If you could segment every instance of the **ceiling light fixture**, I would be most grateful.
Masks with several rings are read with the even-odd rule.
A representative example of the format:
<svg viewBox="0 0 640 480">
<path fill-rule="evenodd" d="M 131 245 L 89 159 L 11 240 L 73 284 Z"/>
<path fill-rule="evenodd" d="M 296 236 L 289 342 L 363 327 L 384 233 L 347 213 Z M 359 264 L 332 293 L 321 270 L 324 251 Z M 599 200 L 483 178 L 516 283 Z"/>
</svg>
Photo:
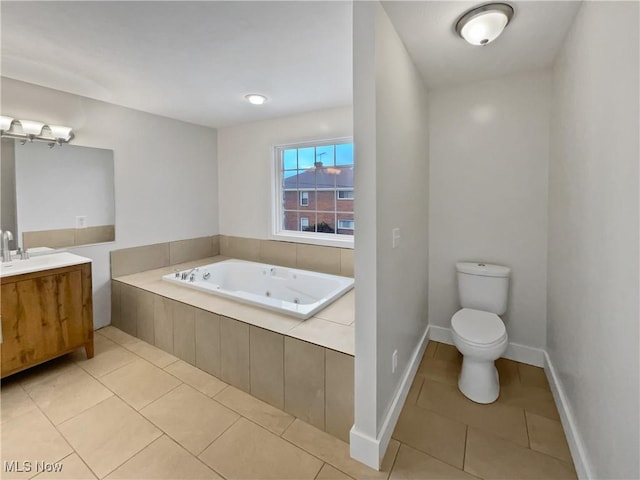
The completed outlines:
<svg viewBox="0 0 640 480">
<path fill-rule="evenodd" d="M 496 39 L 502 32 L 508 24 L 513 16 L 515 10 L 511 6 L 505 3 L 489 3 L 472 8 L 463 14 L 458 20 L 455 25 L 455 30 L 464 40 L 473 45 L 484 46 Z"/>
<path fill-rule="evenodd" d="M 263 95 L 259 94 L 248 94 L 244 96 L 250 103 L 256 105 L 261 105 L 263 104 L 267 101 L 267 97 Z"/>
<path fill-rule="evenodd" d="M 23 143 L 37 141 L 48 143 L 50 147 L 70 142 L 74 137 L 71 127 L 52 125 L 47 125 L 41 122 L 26 120 L 19 120 L 6 116 L 0 116 L 0 136 L 19 139 Z"/>
</svg>

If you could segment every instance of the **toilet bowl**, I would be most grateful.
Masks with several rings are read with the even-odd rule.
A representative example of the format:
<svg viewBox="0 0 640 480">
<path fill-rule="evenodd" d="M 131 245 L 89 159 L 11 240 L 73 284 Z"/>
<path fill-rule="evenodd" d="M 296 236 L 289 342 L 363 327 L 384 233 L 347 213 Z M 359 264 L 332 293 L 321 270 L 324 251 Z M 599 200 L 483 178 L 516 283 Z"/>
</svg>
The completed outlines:
<svg viewBox="0 0 640 480">
<path fill-rule="evenodd" d="M 475 402 L 485 404 L 494 402 L 499 397 L 499 379 L 497 370 L 494 363 L 506 350 L 508 343 L 508 336 L 503 322 L 496 314 L 468 308 L 464 308 L 455 313 L 451 320 L 453 343 L 463 356 L 463 361 L 458 383 L 459 389 L 466 397 Z"/>
</svg>

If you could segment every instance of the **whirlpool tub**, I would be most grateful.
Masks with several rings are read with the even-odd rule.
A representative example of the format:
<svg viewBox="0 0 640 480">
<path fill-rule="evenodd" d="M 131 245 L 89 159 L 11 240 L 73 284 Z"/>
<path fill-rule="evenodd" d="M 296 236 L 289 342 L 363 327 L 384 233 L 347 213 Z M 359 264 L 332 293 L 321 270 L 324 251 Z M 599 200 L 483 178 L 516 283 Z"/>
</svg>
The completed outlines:
<svg viewBox="0 0 640 480">
<path fill-rule="evenodd" d="M 231 259 L 163 276 L 163 280 L 176 284 L 279 312 L 301 319 L 307 319 L 326 307 L 353 288 L 355 281 L 351 278 L 241 260 Z"/>
</svg>

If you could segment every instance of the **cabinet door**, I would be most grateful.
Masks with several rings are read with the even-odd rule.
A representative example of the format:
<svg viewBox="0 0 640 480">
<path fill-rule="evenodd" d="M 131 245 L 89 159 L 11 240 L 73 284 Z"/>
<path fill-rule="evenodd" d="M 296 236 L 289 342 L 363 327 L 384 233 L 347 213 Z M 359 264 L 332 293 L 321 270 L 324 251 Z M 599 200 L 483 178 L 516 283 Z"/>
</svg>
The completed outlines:
<svg viewBox="0 0 640 480">
<path fill-rule="evenodd" d="M 8 372 L 55 357 L 60 353 L 81 345 L 86 341 L 87 334 L 82 320 L 82 275 L 80 270 L 66 272 L 3 284 L 1 290 L 2 334 L 3 338 L 2 353 L 2 372 Z"/>
</svg>

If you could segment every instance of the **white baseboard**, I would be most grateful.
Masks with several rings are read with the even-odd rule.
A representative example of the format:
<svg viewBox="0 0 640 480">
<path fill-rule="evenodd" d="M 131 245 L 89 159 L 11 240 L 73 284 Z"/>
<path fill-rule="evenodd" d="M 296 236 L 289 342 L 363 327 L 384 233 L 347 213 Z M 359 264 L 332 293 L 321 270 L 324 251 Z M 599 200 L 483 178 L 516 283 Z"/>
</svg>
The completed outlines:
<svg viewBox="0 0 640 480">
<path fill-rule="evenodd" d="M 539 367 L 544 367 L 545 363 L 545 350 L 510 342 L 503 357 L 511 360 Z M 453 345 L 453 340 L 450 328 L 432 325 L 430 325 L 429 332 L 429 339 L 438 342 Z"/>
<path fill-rule="evenodd" d="M 354 424 L 350 432 L 350 451 L 351 457 L 372 468 L 379 470 L 393 432 L 425 350 L 431 326 L 428 325 L 416 347 L 403 374 L 401 381 L 383 421 L 376 438 L 360 433 Z"/>
<path fill-rule="evenodd" d="M 554 399 L 560 415 L 562 425 L 565 433 L 577 474 L 579 479 L 583 480 L 594 478 L 593 472 L 588 461 L 582 438 L 577 429 L 577 425 L 560 380 L 550 359 L 547 352 L 543 352 L 545 361 L 544 369 L 552 391 Z"/>
</svg>

